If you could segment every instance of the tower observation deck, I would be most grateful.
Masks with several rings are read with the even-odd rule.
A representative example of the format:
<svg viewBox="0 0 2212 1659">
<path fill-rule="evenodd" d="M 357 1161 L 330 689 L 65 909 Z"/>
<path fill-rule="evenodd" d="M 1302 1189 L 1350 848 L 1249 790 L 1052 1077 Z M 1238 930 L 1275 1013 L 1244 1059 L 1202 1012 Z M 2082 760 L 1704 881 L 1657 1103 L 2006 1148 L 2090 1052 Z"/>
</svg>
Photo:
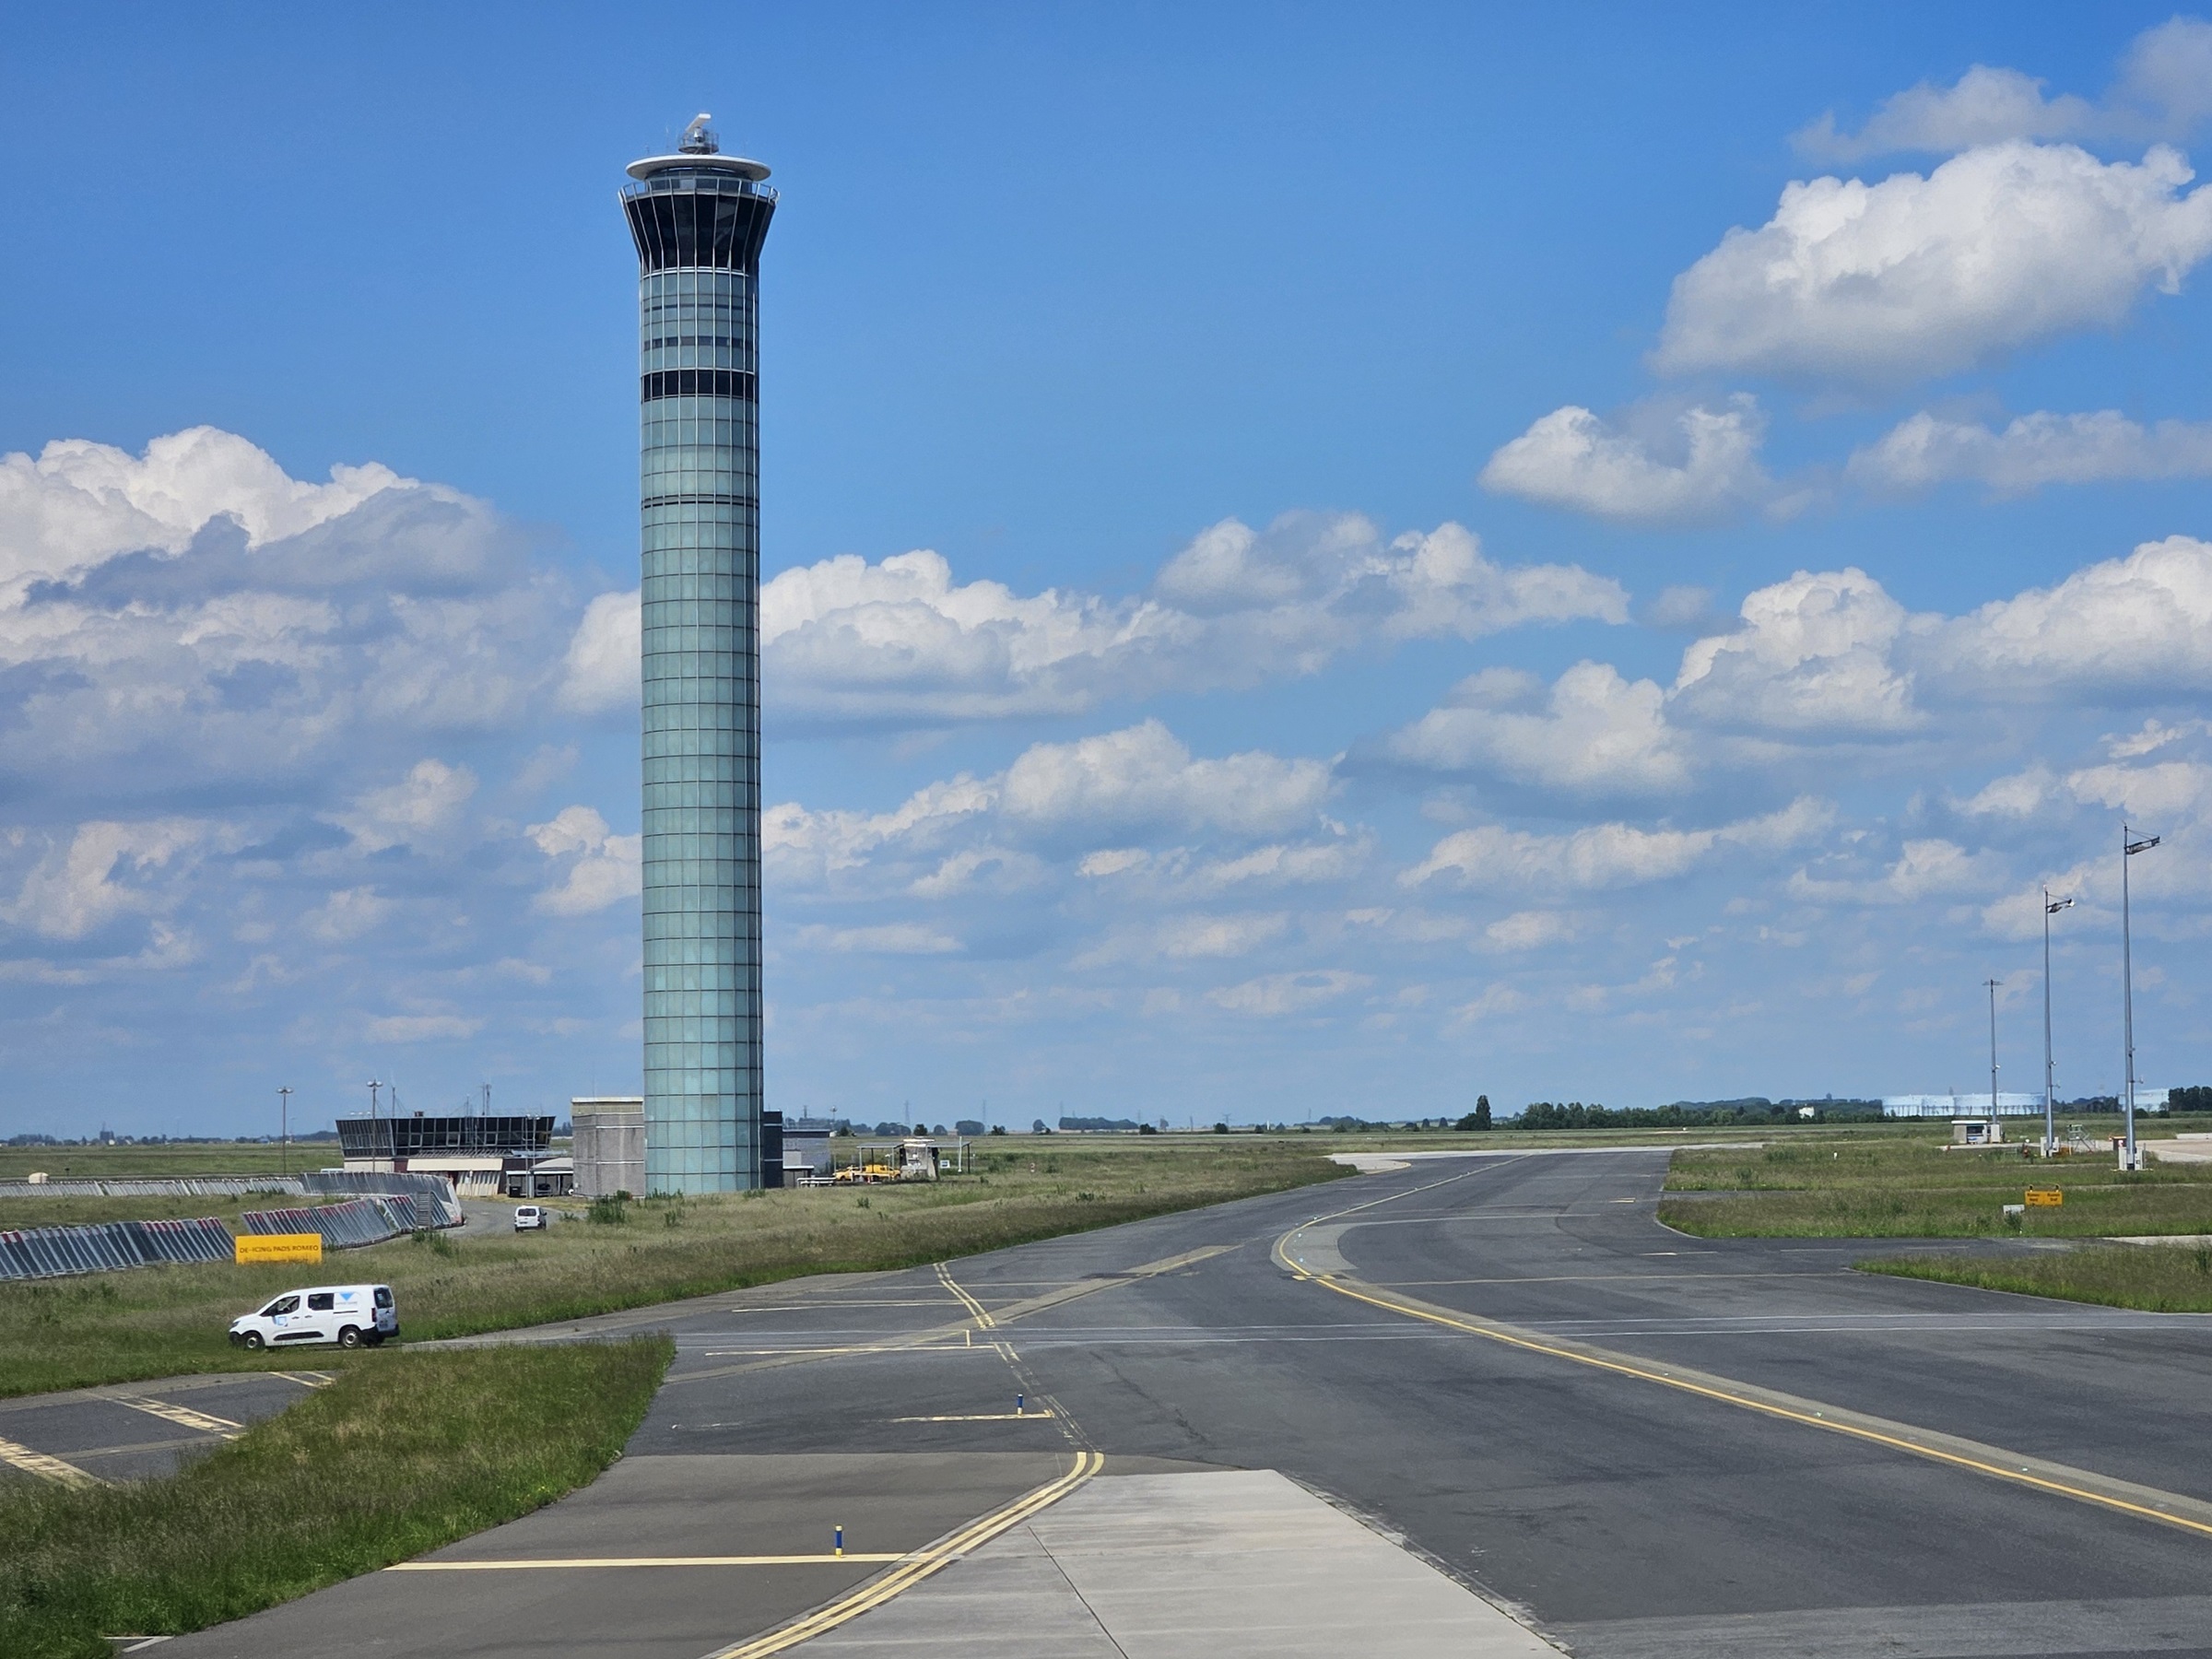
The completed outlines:
<svg viewBox="0 0 2212 1659">
<path fill-rule="evenodd" d="M 642 707 L 643 1076 L 647 1190 L 698 1193 L 758 1188 L 763 1180 L 757 339 L 759 257 L 776 202 L 765 165 L 721 153 L 703 114 L 688 125 L 677 153 L 633 161 L 621 201 L 640 260 Z"/>
</svg>

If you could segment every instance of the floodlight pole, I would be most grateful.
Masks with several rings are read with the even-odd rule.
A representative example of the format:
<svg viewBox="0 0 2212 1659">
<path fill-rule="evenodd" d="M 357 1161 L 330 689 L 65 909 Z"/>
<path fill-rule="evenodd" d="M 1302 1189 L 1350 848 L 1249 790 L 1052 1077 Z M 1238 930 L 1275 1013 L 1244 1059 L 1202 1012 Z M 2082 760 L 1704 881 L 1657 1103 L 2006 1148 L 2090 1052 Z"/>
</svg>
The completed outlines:
<svg viewBox="0 0 2212 1659">
<path fill-rule="evenodd" d="M 2073 905 L 2074 900 L 2070 897 L 2053 900 L 2046 885 L 2042 890 L 2043 920 L 2043 981 L 2045 1057 L 2045 1077 L 2044 1101 L 2045 1131 L 2042 1153 L 2047 1159 L 2054 1156 L 2055 1147 L 2053 1095 L 2054 1067 L 2053 1062 L 2050 941 L 2050 916 Z"/>
<path fill-rule="evenodd" d="M 379 1080 L 370 1080 L 365 1085 L 371 1092 L 371 1131 L 369 1148 L 371 1163 L 373 1163 L 375 1153 L 374 1142 L 376 1137 L 378 1092 L 382 1086 Z"/>
<path fill-rule="evenodd" d="M 1999 1133 L 1998 1126 L 1999 1111 L 1997 1084 L 1998 1073 L 1994 994 L 2003 982 L 1993 978 L 1984 982 L 1989 994 L 1991 1135 L 1995 1137 Z"/>
<path fill-rule="evenodd" d="M 288 1085 L 277 1089 L 280 1096 L 280 1174 L 288 1176 L 288 1096 L 293 1090 Z"/>
<path fill-rule="evenodd" d="M 2125 1069 L 2124 1140 L 2120 1167 L 2124 1171 L 2136 1171 L 2140 1166 L 2136 1127 L 2136 1079 L 2132 1011 L 2132 949 L 2128 859 L 2159 845 L 2162 838 L 2155 836 L 2137 841 L 2131 839 L 2130 827 L 2123 820 L 2124 1042 Z"/>
</svg>

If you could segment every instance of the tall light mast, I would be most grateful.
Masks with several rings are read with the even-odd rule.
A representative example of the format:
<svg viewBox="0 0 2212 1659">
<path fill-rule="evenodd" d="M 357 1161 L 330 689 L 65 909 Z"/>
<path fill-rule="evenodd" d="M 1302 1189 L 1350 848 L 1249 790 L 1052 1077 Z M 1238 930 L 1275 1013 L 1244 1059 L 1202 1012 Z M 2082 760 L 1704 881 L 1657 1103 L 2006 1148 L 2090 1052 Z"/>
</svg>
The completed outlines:
<svg viewBox="0 0 2212 1659">
<path fill-rule="evenodd" d="M 2160 836 L 2134 840 L 2128 825 L 2123 821 L 2124 1038 L 2125 1085 L 2125 1110 L 2124 1140 L 2120 1167 L 2130 1171 L 2142 1168 L 2136 1129 L 2136 1089 L 2135 1048 L 2132 1017 L 2132 949 L 2128 860 L 2160 844 Z"/>
<path fill-rule="evenodd" d="M 2055 1153 L 2053 1094 L 2054 1084 L 2050 941 L 2050 916 L 2075 904 L 2071 896 L 2054 900 L 2046 884 L 2042 889 L 2043 926 L 2043 1028 L 2045 1053 L 2045 1087 L 2043 1092 L 2045 1125 L 2043 1154 L 2047 1159 Z"/>
</svg>

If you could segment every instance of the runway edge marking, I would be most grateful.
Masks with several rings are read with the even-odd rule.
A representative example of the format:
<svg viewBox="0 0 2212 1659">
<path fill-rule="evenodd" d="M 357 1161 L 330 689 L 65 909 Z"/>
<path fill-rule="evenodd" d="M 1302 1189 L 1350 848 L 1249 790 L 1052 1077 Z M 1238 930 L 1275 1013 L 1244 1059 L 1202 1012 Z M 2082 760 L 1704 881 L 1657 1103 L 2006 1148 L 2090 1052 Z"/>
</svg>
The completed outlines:
<svg viewBox="0 0 2212 1659">
<path fill-rule="evenodd" d="M 1105 1463 L 1103 1453 L 1088 1451 L 1075 1454 L 1073 1467 L 1065 1474 L 1036 1488 L 918 1551 L 892 1570 L 842 1597 L 764 1635 L 714 1651 L 704 1659 L 763 1659 L 842 1625 L 885 1603 L 1078 1488 L 1098 1474 Z"/>
<path fill-rule="evenodd" d="M 1371 1286 L 1348 1272 L 1310 1266 L 1290 1254 L 1292 1241 L 1306 1230 L 1369 1207 L 1369 1204 L 1310 1220 L 1280 1235 L 1271 1253 L 1294 1278 L 1313 1282 L 1347 1298 L 1519 1349 L 1620 1375 L 1806 1427 L 1880 1445 L 1924 1459 L 2212 1538 L 2212 1503 L 1980 1442 L 1783 1393 L 1683 1366 L 1660 1367 L 1633 1356 L 1570 1339 L 1551 1338 L 1514 1325 L 1463 1313 Z M 1343 1263 L 1332 1241 L 1319 1246 Z"/>
</svg>

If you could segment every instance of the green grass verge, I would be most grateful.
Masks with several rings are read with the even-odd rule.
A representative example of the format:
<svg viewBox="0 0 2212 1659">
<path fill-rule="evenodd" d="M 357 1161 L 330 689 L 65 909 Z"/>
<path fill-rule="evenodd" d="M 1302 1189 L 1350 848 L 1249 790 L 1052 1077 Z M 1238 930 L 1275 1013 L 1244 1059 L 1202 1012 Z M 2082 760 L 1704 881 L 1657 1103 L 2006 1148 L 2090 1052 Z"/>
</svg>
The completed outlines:
<svg viewBox="0 0 2212 1659">
<path fill-rule="evenodd" d="M 1863 1271 L 2150 1312 L 2212 1312 L 2212 1245 L 2191 1243 L 2176 1245 L 2115 1245 L 2037 1253 L 2031 1256 L 1985 1258 L 1931 1255 L 1871 1260 L 1857 1265 Z"/>
<path fill-rule="evenodd" d="M 1662 1222 L 1700 1237 L 2098 1237 L 2212 1231 L 2212 1165 L 2155 1165 L 2140 1173 L 2121 1174 L 2109 1156 L 2043 1162 L 2011 1151 L 1950 1152 L 1928 1131 L 1908 1137 L 1800 1138 L 1753 1148 L 1677 1152 L 1673 1159 L 1658 1214 Z M 2063 1206 L 2033 1208 L 2008 1223 L 2002 1206 L 2021 1202 L 2029 1186 L 2058 1188 L 2065 1195 Z"/>
<path fill-rule="evenodd" d="M 426 1353 L 385 1352 L 169 1478 L 90 1490 L 9 1484 L 0 1493 L 0 1652 L 15 1659 L 96 1659 L 112 1652 L 103 1636 L 179 1634 L 244 1616 L 518 1517 L 591 1480 L 615 1458 L 641 1418 L 674 1351 L 667 1338 L 642 1337 L 621 1342 Z"/>
<path fill-rule="evenodd" d="M 156 1268 L 0 1286 L 0 1395 L 197 1371 L 280 1368 L 301 1363 L 299 1354 L 249 1356 L 226 1346 L 229 1319 L 300 1283 L 360 1279 L 393 1284 L 406 1339 L 470 1335 L 600 1313 L 816 1273 L 903 1267 L 1327 1180 L 1348 1172 L 1323 1155 L 1337 1148 L 1332 1137 L 1127 1137 L 1085 1142 L 1058 1136 L 987 1149 L 980 1173 L 931 1184 L 787 1191 L 684 1202 L 632 1203 L 621 1226 L 564 1220 L 540 1234 L 483 1230 L 454 1240 L 434 1235 L 333 1255 L 319 1268 L 220 1265 Z M 343 1362 L 319 1349 L 315 1365 Z"/>
</svg>

